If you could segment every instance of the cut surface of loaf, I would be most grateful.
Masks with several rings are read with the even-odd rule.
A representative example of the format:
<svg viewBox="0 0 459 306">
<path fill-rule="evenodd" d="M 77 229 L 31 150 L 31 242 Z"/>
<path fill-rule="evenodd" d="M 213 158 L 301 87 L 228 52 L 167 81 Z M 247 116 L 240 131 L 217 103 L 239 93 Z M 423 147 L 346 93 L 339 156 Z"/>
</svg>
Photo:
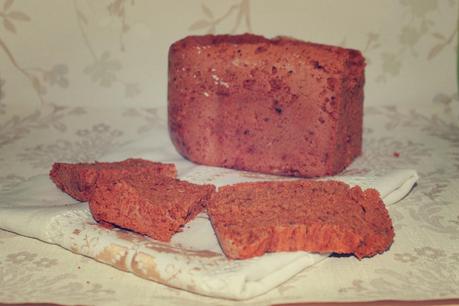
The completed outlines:
<svg viewBox="0 0 459 306">
<path fill-rule="evenodd" d="M 169 50 L 168 117 L 170 136 L 177 150 L 185 157 L 194 162 L 201 164 L 283 175 L 310 177 L 332 175 L 341 171 L 361 154 L 362 138 L 363 98 L 365 60 L 360 51 L 284 38 L 267 39 L 261 36 L 246 34 L 242 35 L 221 35 L 189 36 L 172 44 Z"/>
<path fill-rule="evenodd" d="M 377 191 L 373 189 L 363 190 L 359 187 L 350 187 L 344 183 L 333 181 L 288 181 L 284 182 L 269 182 L 243 183 L 221 187 L 213 196 L 207 208 L 210 219 L 224 253 L 230 258 L 241 259 L 259 256 L 267 252 L 286 251 L 305 251 L 323 253 L 353 254 L 358 258 L 369 257 L 383 252 L 389 248 L 393 241 L 394 233 L 390 217 Z"/>
<path fill-rule="evenodd" d="M 163 176 L 175 178 L 177 172 L 174 164 L 166 164 L 135 158 L 131 158 L 123 161 L 115 162 L 74 163 L 54 163 L 49 174 L 50 178 L 56 185 L 60 189 L 79 201 L 88 201 L 93 192 L 96 183 L 100 181 L 112 181 L 127 176 L 139 175 L 158 176 Z"/>
<path fill-rule="evenodd" d="M 89 202 L 90 211 L 96 221 L 105 222 L 143 234 L 160 241 L 168 242 L 175 233 L 179 231 L 182 226 L 191 220 L 203 210 L 208 200 L 216 188 L 212 185 L 197 185 L 176 179 L 164 177 L 136 176 L 132 177 L 126 177 L 112 182 L 98 183 Z"/>
</svg>

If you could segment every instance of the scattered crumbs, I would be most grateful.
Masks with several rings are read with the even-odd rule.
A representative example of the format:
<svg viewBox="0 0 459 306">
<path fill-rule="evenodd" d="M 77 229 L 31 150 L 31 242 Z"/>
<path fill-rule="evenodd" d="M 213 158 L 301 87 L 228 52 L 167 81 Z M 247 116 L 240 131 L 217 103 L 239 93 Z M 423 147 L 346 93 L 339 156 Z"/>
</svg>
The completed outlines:
<svg viewBox="0 0 459 306">
<path fill-rule="evenodd" d="M 394 153 L 393 151 L 393 156 L 397 158 L 400 157 L 400 153 L 396 151 Z"/>
</svg>

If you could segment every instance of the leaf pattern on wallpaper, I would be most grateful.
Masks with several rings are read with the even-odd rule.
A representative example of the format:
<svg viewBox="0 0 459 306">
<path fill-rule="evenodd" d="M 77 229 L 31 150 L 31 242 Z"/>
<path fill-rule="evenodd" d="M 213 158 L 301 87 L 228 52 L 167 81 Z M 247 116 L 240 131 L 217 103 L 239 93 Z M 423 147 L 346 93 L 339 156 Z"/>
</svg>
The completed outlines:
<svg viewBox="0 0 459 306">
<path fill-rule="evenodd" d="M 373 62 L 375 57 L 379 57 L 381 61 L 381 70 L 375 79 L 378 82 L 385 82 L 389 79 L 399 75 L 406 57 L 415 57 L 413 58 L 425 57 L 428 61 L 434 58 L 448 46 L 452 44 L 457 34 L 457 27 L 455 26 L 448 35 L 435 31 L 435 22 L 431 19 L 432 14 L 438 11 L 441 5 L 452 7 L 453 4 L 436 0 L 400 0 L 401 9 L 405 17 L 406 22 L 400 26 L 400 31 L 398 35 L 398 49 L 392 50 L 380 50 L 381 43 L 379 35 L 371 32 L 367 34 L 367 41 L 366 46 L 362 49 L 367 56 L 369 63 Z M 420 42 L 426 39 L 435 41 L 427 54 L 419 54 L 418 47 Z"/>
<path fill-rule="evenodd" d="M 43 79 L 51 85 L 56 85 L 63 88 L 67 88 L 69 84 L 69 79 L 68 81 L 67 75 L 69 70 L 67 65 L 63 64 L 58 64 L 53 66 L 50 70 L 42 70 L 43 74 Z"/>
<path fill-rule="evenodd" d="M 114 58 L 109 50 L 102 51 L 100 55 L 99 55 L 89 37 L 87 28 L 91 22 L 78 4 L 78 0 L 74 0 L 73 5 L 77 20 L 77 24 L 86 47 L 92 58 L 92 63 L 88 64 L 82 71 L 89 76 L 91 80 L 100 86 L 109 89 L 115 84 L 119 84 L 124 87 L 125 97 L 130 98 L 134 97 L 142 92 L 138 83 L 125 81 L 120 78 L 118 74 L 122 71 L 123 65 L 117 58 Z M 123 26 L 121 32 L 124 33 L 128 31 L 129 27 L 126 22 L 125 7 L 127 1 L 121 0 L 115 0 L 108 5 L 107 12 L 112 16 L 116 16 L 121 18 Z M 122 50 L 124 51 L 124 45 L 122 42 L 122 35 L 121 37 Z"/>
<path fill-rule="evenodd" d="M 19 64 L 15 56 L 6 43 L 0 37 L 0 47 L 4 52 L 12 64 L 21 74 L 27 78 L 37 95 L 42 105 L 48 103 L 44 97 L 47 93 L 47 88 L 45 83 L 52 85 L 56 84 L 61 87 L 64 88 L 68 87 L 69 82 L 65 75 L 68 71 L 68 67 L 63 64 L 56 64 L 49 70 L 39 67 L 25 67 Z M 28 15 L 21 11 L 12 9 L 13 1 L 11 0 L 4 1 L 3 9 L 0 13 L 0 19 L 3 19 L 3 25 L 5 29 L 12 33 L 17 34 L 17 30 L 14 22 L 18 21 L 21 22 L 27 22 L 32 20 Z"/>
<path fill-rule="evenodd" d="M 66 132 L 67 126 L 64 122 L 63 118 L 68 116 L 81 115 L 85 113 L 84 109 L 77 107 L 72 108 L 68 107 L 55 106 L 50 104 L 51 109 L 47 111 L 43 110 L 37 110 L 34 112 L 23 117 L 16 115 L 5 121 L 0 123 L 0 149 L 4 146 L 12 143 L 26 136 L 37 129 L 46 129 L 51 128 L 62 132 Z"/>
<path fill-rule="evenodd" d="M 455 37 L 456 37 L 458 30 L 457 26 L 448 37 L 446 37 L 442 34 L 437 32 L 432 34 L 433 37 L 437 39 L 437 44 L 433 46 L 427 56 L 427 59 L 430 60 L 437 56 L 444 48 L 453 42 Z"/>
<path fill-rule="evenodd" d="M 2 20 L 3 26 L 6 30 L 12 33 L 16 34 L 16 32 L 17 32 L 15 23 L 18 22 L 26 22 L 31 20 L 29 16 L 26 14 L 22 12 L 17 10 L 13 10 L 12 7 L 14 1 L 12 0 L 6 0 L 3 5 L 3 8 L 1 12 L 0 10 L 0 19 Z"/>
<path fill-rule="evenodd" d="M 28 79 L 36 93 L 41 103 L 41 104 L 45 104 L 44 96 L 44 91 L 39 79 L 29 71 L 20 65 L 16 59 L 13 53 L 8 46 L 5 41 L 0 38 L 0 49 L 2 49 L 7 57 L 15 68 L 24 76 Z M 19 20 L 24 21 L 29 21 L 30 19 L 26 14 L 19 11 L 10 11 L 14 1 L 10 0 L 5 0 L 2 11 L 0 11 L 0 16 L 3 21 L 3 25 L 5 29 L 12 33 L 16 34 L 16 28 L 11 20 L 16 20 L 19 15 Z M 15 13 L 12 15 L 17 17 L 15 19 L 9 16 L 10 13 Z"/>
<path fill-rule="evenodd" d="M 111 58 L 111 52 L 105 51 L 96 59 L 94 63 L 88 66 L 84 69 L 84 73 L 90 75 L 92 81 L 93 81 L 104 87 L 111 87 L 112 83 L 117 81 L 117 73 L 121 70 L 122 66 L 118 60 Z"/>
<path fill-rule="evenodd" d="M 110 15 L 119 19 L 120 25 L 121 23 L 121 28 L 119 36 L 120 36 L 120 49 L 125 52 L 124 35 L 130 30 L 130 26 L 127 22 L 127 18 L 126 14 L 128 2 L 129 3 L 134 6 L 134 1 L 132 0 L 113 0 L 107 7 L 107 9 Z"/>
<path fill-rule="evenodd" d="M 243 23 L 247 32 L 252 32 L 250 13 L 250 5 L 249 0 L 240 0 L 239 2 L 230 6 L 223 15 L 216 17 L 210 8 L 203 3 L 201 6 L 201 10 L 204 17 L 199 19 L 189 26 L 188 30 L 192 31 L 203 30 L 207 33 L 215 34 L 217 30 L 217 27 L 223 22 L 230 18 L 234 18 L 234 23 L 231 29 L 227 30 L 226 32 L 234 34 Z"/>
<path fill-rule="evenodd" d="M 33 85 L 36 90 L 44 96 L 48 90 L 45 84 L 52 86 L 57 86 L 61 88 L 67 88 L 69 85 L 69 81 L 67 75 L 69 70 L 67 64 L 56 64 L 49 69 L 39 68 L 41 67 L 35 67 L 25 68 L 25 70 L 31 73 L 34 73 L 33 78 Z"/>
</svg>

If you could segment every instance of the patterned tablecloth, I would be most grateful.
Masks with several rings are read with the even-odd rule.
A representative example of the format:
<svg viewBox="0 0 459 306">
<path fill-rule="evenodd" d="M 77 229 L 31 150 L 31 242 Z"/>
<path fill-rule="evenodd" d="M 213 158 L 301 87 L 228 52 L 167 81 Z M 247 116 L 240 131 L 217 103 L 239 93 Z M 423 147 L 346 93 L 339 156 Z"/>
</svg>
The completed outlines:
<svg viewBox="0 0 459 306">
<path fill-rule="evenodd" d="M 148 281 L 56 246 L 0 230 L 0 302 L 49 302 L 65 304 L 106 305 L 264 305 L 285 302 L 316 301 L 351 301 L 399 299 L 409 300 L 459 298 L 459 107 L 456 84 L 457 13 L 458 1 L 415 0 L 283 1 L 268 0 L 192 1 L 167 0 L 149 1 L 106 0 L 40 1 L 39 7 L 34 1 L 0 0 L 0 190 L 6 191 L 36 175 L 46 174 L 54 161 L 91 161 L 116 152 L 119 147 L 139 138 L 147 137 L 166 125 L 167 49 L 171 42 L 189 34 L 251 32 L 272 36 L 282 34 L 304 39 L 362 49 L 368 63 L 366 74 L 363 154 L 344 173 L 350 175 L 383 174 L 398 169 L 416 169 L 421 179 L 408 196 L 388 209 L 396 231 L 395 243 L 384 254 L 360 261 L 353 257 L 332 257 L 304 270 L 268 293 L 246 301 L 238 302 L 201 296 Z"/>
<path fill-rule="evenodd" d="M 273 302 L 333 300 L 416 299 L 451 298 L 459 296 L 459 216 L 458 212 L 459 184 L 459 127 L 453 123 L 453 113 L 440 109 L 435 113 L 430 109 L 405 109 L 387 106 L 366 108 L 364 152 L 344 173 L 356 175 L 365 175 L 377 169 L 381 174 L 388 170 L 408 168 L 417 169 L 420 176 L 418 184 L 406 198 L 388 208 L 395 225 L 396 239 L 390 250 L 382 255 L 360 261 L 352 257 L 335 257 L 307 269 L 268 293 L 244 303 L 268 304 Z M 72 304 L 115 303 L 122 301 L 140 305 L 151 303 L 164 305 L 190 303 L 216 305 L 230 302 L 199 296 L 144 280 L 60 248 L 0 230 L 0 301 L 49 301 Z M 155 129 L 165 125 L 165 109 L 120 109 L 102 110 L 94 108 L 51 108 L 46 111 L 40 111 L 28 117 L 9 119 L 2 128 L 1 187 L 7 189 L 35 174 L 46 173 L 54 160 L 93 160 L 116 150 L 119 146 L 139 137 L 145 137 Z"/>
</svg>

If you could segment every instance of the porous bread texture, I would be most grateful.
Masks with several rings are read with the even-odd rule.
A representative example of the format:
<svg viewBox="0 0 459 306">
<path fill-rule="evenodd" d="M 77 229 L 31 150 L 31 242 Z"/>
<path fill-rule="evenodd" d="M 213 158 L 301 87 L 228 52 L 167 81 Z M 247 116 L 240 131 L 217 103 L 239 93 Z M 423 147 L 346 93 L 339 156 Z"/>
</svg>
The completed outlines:
<svg viewBox="0 0 459 306">
<path fill-rule="evenodd" d="M 219 35 L 189 36 L 172 44 L 169 50 L 168 113 L 169 131 L 173 144 L 184 157 L 196 163 L 259 172 L 292 176 L 315 177 L 339 173 L 361 154 L 362 142 L 363 98 L 365 60 L 360 51 L 296 40 L 283 37 L 270 39 L 254 35 Z"/>
<path fill-rule="evenodd" d="M 90 210 L 95 220 L 101 222 L 105 222 L 143 234 L 160 241 L 168 242 L 174 234 L 180 230 L 183 225 L 190 221 L 203 210 L 215 189 L 214 185 L 198 185 L 176 179 L 164 177 L 135 176 L 122 178 L 114 181 L 97 184 L 89 203 Z"/>
<path fill-rule="evenodd" d="M 144 159 L 136 158 L 130 158 L 125 160 L 116 162 L 73 163 L 54 163 L 50 171 L 49 175 L 51 179 L 57 187 L 79 201 L 89 201 L 97 182 L 110 181 L 118 179 L 127 176 L 146 176 L 163 176 L 175 178 L 177 173 L 175 165 L 149 161 Z"/>
<path fill-rule="evenodd" d="M 363 190 L 357 186 L 351 188 L 347 184 L 335 181 L 288 181 L 284 182 L 269 182 L 243 183 L 221 187 L 213 196 L 208 205 L 207 211 L 221 246 L 227 257 L 234 259 L 243 259 L 261 255 L 267 252 L 290 251 L 304 251 L 320 253 L 354 254 L 357 258 L 370 257 L 388 249 L 393 241 L 394 233 L 391 219 L 377 191 L 373 189 Z"/>
</svg>

